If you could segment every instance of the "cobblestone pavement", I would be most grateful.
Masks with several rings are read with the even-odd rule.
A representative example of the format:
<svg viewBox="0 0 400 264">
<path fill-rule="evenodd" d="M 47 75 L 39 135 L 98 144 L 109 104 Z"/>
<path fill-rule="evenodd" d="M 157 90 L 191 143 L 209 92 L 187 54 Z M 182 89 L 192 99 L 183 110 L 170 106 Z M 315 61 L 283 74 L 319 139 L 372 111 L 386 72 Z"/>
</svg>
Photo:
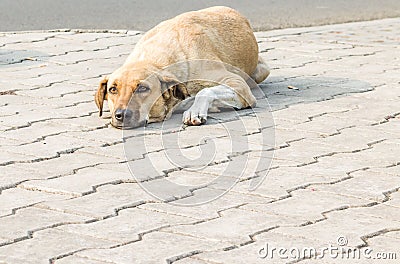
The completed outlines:
<svg viewBox="0 0 400 264">
<path fill-rule="evenodd" d="M 0 263 L 188 263 L 192 264 L 241 263 L 397 263 L 396 260 L 377 260 L 379 252 L 400 254 L 400 18 L 377 21 L 256 33 L 262 55 L 273 69 L 272 76 L 260 85 L 272 107 L 275 125 L 275 152 L 269 174 L 259 188 L 252 192 L 247 190 L 248 182 L 255 177 L 261 177 L 262 171 L 246 172 L 235 187 L 219 199 L 199 206 L 176 206 L 161 202 L 145 192 L 131 175 L 125 160 L 121 131 L 108 126 L 109 119 L 99 119 L 93 99 L 100 77 L 111 72 L 121 64 L 141 36 L 141 32 L 81 32 L 73 30 L 0 34 L 0 173 Z M 318 250 L 319 260 L 314 255 L 295 260 L 285 252 L 265 254 L 271 248 L 312 247 L 320 249 L 329 245 L 349 247 L 361 251 L 369 247 L 372 251 L 368 258 L 342 260 L 342 253 L 335 259 Z M 221 149 L 205 173 L 170 170 L 171 164 L 160 164 L 165 169 L 154 180 L 164 176 L 178 183 L 204 183 L 217 175 L 221 164 L 233 162 L 228 150 Z M 187 149 L 198 149 L 198 139 L 217 124 L 209 124 L 201 127 L 189 127 L 184 131 L 192 136 L 185 143 Z M 203 192 L 211 192 L 218 187 L 210 186 L 191 190 L 168 199 L 194 201 Z M 164 147 L 158 142 L 149 140 L 151 153 L 140 153 L 130 162 L 138 162 L 151 156 L 155 160 Z M 255 150 L 237 155 L 248 155 L 250 163 L 255 156 L 264 154 Z M 224 147 L 226 137 L 222 136 L 214 141 Z M 252 121 L 251 116 L 246 116 L 248 122 Z"/>
</svg>

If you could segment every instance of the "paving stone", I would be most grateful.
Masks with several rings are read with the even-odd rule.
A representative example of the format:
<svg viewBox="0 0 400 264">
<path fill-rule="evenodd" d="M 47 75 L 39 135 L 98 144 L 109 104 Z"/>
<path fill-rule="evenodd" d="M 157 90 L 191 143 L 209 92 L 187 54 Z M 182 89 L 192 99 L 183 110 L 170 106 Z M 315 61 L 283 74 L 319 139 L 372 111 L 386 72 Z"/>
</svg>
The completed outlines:
<svg viewBox="0 0 400 264">
<path fill-rule="evenodd" d="M 34 233 L 33 238 L 21 241 L 17 243 L 4 246 L 0 248 L 0 256 L 4 261 L 14 263 L 36 263 L 49 262 L 50 259 L 63 256 L 66 252 L 70 253 L 87 248 L 100 247 L 105 247 L 113 245 L 113 242 L 106 240 L 95 239 L 90 237 L 68 233 L 55 229 L 50 229 L 48 230 L 39 231 Z"/>
<path fill-rule="evenodd" d="M 23 128 L 18 129 L 18 131 L 12 130 L 2 133 L 2 136 L 15 140 L 15 145 L 26 144 L 33 143 L 31 142 L 42 140 L 47 137 L 53 135 L 64 133 L 71 131 L 71 128 L 49 121 L 44 122 L 35 123 L 30 126 Z"/>
<path fill-rule="evenodd" d="M 373 260 L 371 261 L 380 262 L 394 263 L 397 261 L 399 252 L 398 253 L 398 249 L 400 244 L 400 239 L 390 236 L 394 234 L 389 233 L 379 236 L 374 237 L 368 240 L 369 246 L 372 252 L 363 258 L 370 258 Z"/>
<path fill-rule="evenodd" d="M 1 107 L 1 113 L 0 111 L 1 117 L 19 116 L 17 115 L 22 116 L 25 112 L 30 111 L 34 111 L 39 110 L 43 108 L 43 104 L 37 104 L 24 103 L 24 101 L 21 102 L 20 105 L 16 104 L 11 104 L 9 103 L 14 101 L 12 100 L 8 101 L 7 99 L 8 103 L 4 106 Z M 13 96 L 16 97 L 18 96 Z"/>
<path fill-rule="evenodd" d="M 316 140 L 312 139 L 313 141 L 321 144 L 328 145 L 333 149 L 340 148 L 338 152 L 351 151 L 359 150 L 367 148 L 371 145 L 385 140 L 391 137 L 391 135 L 371 128 L 372 127 L 353 127 L 340 131 L 340 134 L 330 136 Z M 351 144 L 348 143 L 351 142 Z"/>
<path fill-rule="evenodd" d="M 59 227 L 59 229 L 69 233 L 74 233 L 78 235 L 82 235 L 115 241 L 119 243 L 128 243 L 140 239 L 140 235 L 148 232 L 154 230 L 164 227 L 191 223 L 197 221 L 193 219 L 186 217 L 160 213 L 136 208 L 130 208 L 119 211 L 118 216 L 108 218 L 104 220 L 87 224 L 75 224 Z"/>
<path fill-rule="evenodd" d="M 102 127 L 110 121 L 106 122 L 102 119 L 99 119 L 97 115 L 92 115 L 88 113 L 85 114 L 85 115 L 73 118 L 62 118 L 54 120 L 57 123 L 68 125 L 72 127 L 77 127 L 87 129 Z M 95 110 L 95 106 L 94 105 L 93 110 Z"/>
<path fill-rule="evenodd" d="M 3 117 L 0 121 L 0 124 L 6 126 L 15 128 L 28 126 L 32 123 L 50 120 L 53 119 L 60 119 L 65 118 L 67 117 L 66 113 L 62 113 L 61 111 L 57 112 L 40 109 L 42 110 L 38 110 L 30 112 L 26 112 L 20 115 L 21 118 L 16 118 L 16 115 Z"/>
<path fill-rule="evenodd" d="M 400 237 L 400 231 L 390 231 L 392 232 L 388 232 L 382 235 L 385 237 L 388 237 L 396 239 L 399 239 Z"/>
<path fill-rule="evenodd" d="M 381 85 L 383 86 L 376 87 L 373 91 L 361 94 L 355 94 L 354 96 L 382 101 L 391 100 L 395 100 L 397 99 L 399 95 L 399 91 L 396 89 L 392 89 L 391 85 Z"/>
<path fill-rule="evenodd" d="M 180 264 L 184 263 L 191 264 L 208 264 L 211 262 L 207 262 L 203 260 L 191 258 L 191 257 L 189 258 L 184 258 L 175 262 L 175 263 Z"/>
<path fill-rule="evenodd" d="M 276 128 L 275 131 L 275 145 L 281 147 L 287 146 L 291 142 L 300 140 L 304 138 L 318 138 L 322 136 L 321 134 L 313 132 L 294 130 L 296 129 L 292 129 L 284 128 L 286 129 Z"/>
<path fill-rule="evenodd" d="M 6 165 L 21 162 L 28 162 L 37 158 L 36 156 L 10 152 L 13 148 L 13 147 L 8 146 L 6 147 L 1 147 L 2 154 L 0 160 L 0 165 Z"/>
<path fill-rule="evenodd" d="M 75 198 L 55 201 L 48 201 L 38 204 L 38 206 L 53 210 L 96 218 L 97 219 L 102 219 L 111 215 L 115 215 L 117 210 L 123 208 L 134 207 L 146 202 L 154 202 L 152 197 L 148 194 L 135 183 L 125 183 L 123 184 L 111 185 L 106 185 L 98 187 L 95 193 Z M 93 204 L 93 200 L 98 201 Z"/>
<path fill-rule="evenodd" d="M 31 163 L 28 170 L 34 171 L 34 177 L 30 176 L 24 179 L 43 179 L 52 178 L 63 175 L 73 174 L 81 169 L 86 168 L 93 167 L 99 164 L 112 164 L 118 161 L 118 159 L 111 157 L 106 157 L 99 155 L 89 153 L 85 153 L 80 151 L 77 151 L 73 153 L 68 153 L 62 154 L 58 157 L 53 159 L 46 159 L 39 162 Z"/>
<path fill-rule="evenodd" d="M 391 174 L 395 176 L 400 176 L 400 164 L 397 165 L 393 166 L 390 166 L 383 169 L 379 168 L 371 169 L 371 171 L 381 172 L 379 171 L 381 171 L 386 174 Z"/>
<path fill-rule="evenodd" d="M 377 167 L 384 168 L 392 165 L 397 162 L 397 157 L 390 156 L 390 152 L 384 153 L 380 156 L 379 156 L 379 152 L 375 151 L 375 145 L 373 148 L 361 151 L 357 151 L 348 153 L 338 153 L 331 156 L 329 155 L 318 158 L 318 163 L 307 165 L 313 168 L 318 166 L 324 168 L 328 168 L 334 170 L 340 170 L 348 173 L 357 170 L 368 168 L 372 168 Z M 376 159 L 367 159 L 373 157 L 380 157 Z M 388 157 L 386 159 L 385 155 Z"/>
<path fill-rule="evenodd" d="M 219 192 L 215 192 L 215 190 L 206 188 L 204 188 L 193 191 L 193 196 L 185 198 L 179 200 L 178 206 L 173 204 L 165 203 L 146 203 L 139 206 L 139 208 L 184 216 L 193 218 L 199 220 L 204 220 L 219 217 L 219 212 L 227 209 L 232 208 L 251 202 L 267 203 L 271 201 L 271 198 L 259 197 L 248 194 L 244 194 L 239 196 L 234 193 L 229 192 L 223 193 Z M 204 202 L 204 199 L 209 197 L 213 200 Z M 202 210 L 201 214 L 197 213 Z"/>
<path fill-rule="evenodd" d="M 161 263 L 166 262 L 167 259 L 175 259 L 175 257 L 192 252 L 196 252 L 204 250 L 219 249 L 224 247 L 225 243 L 211 240 L 205 240 L 183 235 L 160 232 L 156 232 L 144 235 L 143 240 L 111 249 L 89 249 L 75 254 L 81 257 L 86 257 L 97 260 L 97 259 L 110 262 L 123 263 Z M 158 248 L 156 252 L 153 251 L 154 248 Z M 168 240 L 168 244 L 164 242 Z"/>
<path fill-rule="evenodd" d="M 329 116 L 346 119 L 355 119 L 365 121 L 369 121 L 372 123 L 376 122 L 380 120 L 386 116 L 395 112 L 398 108 L 394 101 L 387 100 L 383 103 L 374 99 L 363 98 L 357 97 L 361 100 L 358 105 L 358 109 L 340 113 L 332 113 L 328 114 Z M 368 110 L 368 117 L 363 113 Z"/>
<path fill-rule="evenodd" d="M 324 213 L 335 209 L 342 208 L 360 206 L 370 204 L 370 201 L 326 192 L 322 192 L 312 188 L 305 189 L 302 189 L 291 192 L 292 197 L 271 203 L 265 204 L 250 203 L 239 208 L 246 210 L 267 213 L 267 214 L 280 215 L 287 217 L 297 218 L 299 222 L 315 222 L 319 220 L 325 219 Z"/>
<path fill-rule="evenodd" d="M 298 124 L 299 125 L 293 125 L 287 128 L 297 129 L 297 130 L 313 132 L 318 133 L 324 135 L 328 135 L 336 134 L 340 130 L 354 125 L 354 120 L 348 119 L 332 118 L 325 115 L 320 117 L 319 117 L 310 122 Z M 357 120 L 357 124 L 369 124 L 374 123 L 371 121 Z M 325 125 L 330 122 L 329 126 Z"/>
<path fill-rule="evenodd" d="M 384 203 L 368 207 L 363 207 L 355 208 L 355 212 L 362 214 L 369 218 L 370 217 L 378 218 L 383 219 L 387 219 L 391 221 L 400 221 L 398 207 L 392 206 L 390 203 L 386 202 Z"/>
<path fill-rule="evenodd" d="M 358 197 L 374 201 L 384 201 L 386 198 L 385 193 L 394 189 L 400 186 L 400 177 L 395 176 L 388 174 L 378 173 L 374 172 L 368 171 L 358 171 L 351 174 L 352 178 L 335 184 L 315 187 L 319 190 L 327 191 L 355 197 Z"/>
<path fill-rule="evenodd" d="M 390 263 L 395 263 L 398 257 L 398 246 L 399 240 L 389 237 L 384 234 L 368 239 L 369 246 L 355 251 L 350 253 L 344 253 L 335 258 L 333 258 L 328 255 L 323 258 L 323 263 L 327 263 L 331 264 L 336 263 L 354 263 L 358 264 L 367 263 L 383 263 L 381 262 Z M 304 263 L 321 263 L 317 260 L 311 260 Z"/>
<path fill-rule="evenodd" d="M 77 149 L 82 148 L 86 146 L 93 146 L 100 145 L 99 143 L 88 141 L 82 139 L 66 136 L 68 135 L 55 135 L 57 136 L 47 137 L 42 141 L 33 143 L 26 145 L 21 145 L 13 147 L 12 150 L 16 153 L 22 153 L 26 155 L 30 155 L 39 158 L 47 158 L 56 157 L 63 153 L 67 153 L 72 152 Z"/>
<path fill-rule="evenodd" d="M 105 264 L 110 262 L 107 262 L 99 260 L 95 260 L 87 258 L 79 257 L 73 255 L 71 256 L 67 256 L 57 260 L 56 263 L 59 264 L 67 264 L 71 263 L 80 264 Z"/>
<path fill-rule="evenodd" d="M 197 255 L 193 256 L 193 258 L 207 261 L 207 263 L 283 263 L 287 263 L 290 261 L 294 261 L 298 258 L 301 258 L 301 253 L 297 255 L 297 251 L 292 254 L 288 251 L 293 248 L 297 249 L 301 252 L 305 247 L 318 249 L 325 246 L 323 242 L 297 236 L 289 236 L 278 233 L 273 230 L 255 236 L 255 242 L 225 251 L 211 252 L 201 253 Z M 286 252 L 282 254 L 277 253 L 280 248 L 286 249 Z M 311 254 L 309 253 L 306 250 L 305 254 Z"/>
<path fill-rule="evenodd" d="M 396 154 L 399 148 L 399 144 L 394 144 L 389 140 L 375 145 L 370 149 L 360 152 L 358 156 L 357 155 L 353 156 L 353 159 L 360 159 L 364 160 L 373 157 L 375 158 L 370 159 L 370 167 L 388 167 L 393 166 L 399 163 L 399 158 Z"/>
<path fill-rule="evenodd" d="M 289 143 L 290 147 L 287 147 L 275 150 L 275 157 L 277 158 L 289 160 L 294 162 L 293 166 L 311 163 L 315 162 L 318 157 L 331 154 L 335 152 L 340 151 L 340 149 L 322 144 L 318 143 L 321 141 L 307 140 L 302 140 Z"/>
<path fill-rule="evenodd" d="M 122 143 L 123 136 L 123 132 L 122 131 L 111 128 L 103 128 L 99 129 L 96 129 L 88 131 L 75 131 L 67 134 L 70 136 L 84 140 L 98 142 L 102 143 L 103 145 L 108 144 L 106 145 L 111 145 L 115 142 L 120 142 Z"/>
<path fill-rule="evenodd" d="M 98 143 L 97 146 L 94 145 L 78 150 L 77 153 L 81 153 L 94 155 L 100 157 L 105 157 L 104 161 L 105 160 L 112 159 L 122 162 L 127 160 L 126 155 L 123 144 L 107 145 L 104 144 L 106 143 Z M 140 159 L 144 156 L 141 154 Z"/>
<path fill-rule="evenodd" d="M 2 190 L 0 197 L 0 216 L 3 216 L 12 214 L 14 209 L 30 206 L 40 202 L 47 201 L 62 200 L 66 198 L 66 197 L 62 195 L 52 194 L 41 192 L 30 191 L 19 188 L 10 188 L 12 189 Z"/>
<path fill-rule="evenodd" d="M 0 225 L 7 228 L 0 230 L 0 237 L 6 238 L 10 241 L 24 239 L 28 238 L 30 232 L 59 225 L 70 223 L 82 223 L 91 220 L 91 218 L 48 210 L 32 207 L 28 207 L 17 210 L 13 215 L 0 218 Z"/>
<path fill-rule="evenodd" d="M 14 163 L 16 164 L 12 164 L 5 166 L 1 166 L 1 170 L 0 185 L 0 189 L 6 189 L 12 186 L 12 187 L 19 183 L 32 178 L 38 177 L 38 175 L 43 175 L 27 168 L 26 163 Z"/>
<path fill-rule="evenodd" d="M 400 239 L 399 230 L 400 186 L 399 153 L 400 147 L 399 88 L 399 18 L 306 28 L 286 29 L 256 33 L 261 55 L 271 67 L 271 76 L 260 85 L 261 91 L 255 91 L 259 106 L 250 110 L 214 114 L 224 122 L 219 123 L 212 119 L 204 126 L 181 128 L 181 113 L 175 114 L 162 126 L 150 123 L 146 128 L 122 131 L 110 127 L 110 113 L 105 103 L 105 116 L 100 119 L 93 97 L 102 76 L 109 74 L 122 64 L 143 34 L 135 31 L 95 32 L 76 30 L 49 32 L 0 33 L 0 118 L 0 225 L 0 263 L 90 263 L 191 263 L 195 264 L 230 263 L 288 263 L 286 258 L 263 259 L 257 255 L 266 243 L 278 247 L 323 247 L 330 244 L 337 245 L 337 236 L 346 236 L 349 247 L 369 245 L 375 251 L 397 251 Z M 346 259 L 326 257 L 322 259 L 311 258 L 300 261 L 306 263 L 378 263 L 373 259 Z M 163 204 L 158 198 L 170 201 Z M 267 97 L 269 105 L 262 99 Z"/>
<path fill-rule="evenodd" d="M 30 90 L 26 90 L 18 92 L 18 94 L 31 96 L 34 97 L 44 97 L 46 93 L 46 90 L 54 89 L 54 92 L 60 92 L 59 88 L 64 87 L 64 89 L 68 91 L 70 84 L 65 83 L 69 79 L 65 74 L 57 73 L 50 73 L 48 74 L 43 74 L 34 78 L 24 78 L 19 80 L 19 83 L 30 87 Z M 38 88 L 40 89 L 31 89 L 33 88 Z M 41 87 L 47 87 L 45 88 L 40 88 Z"/>
<path fill-rule="evenodd" d="M 205 158 L 193 161 L 183 161 L 179 164 L 185 169 L 180 170 L 182 176 L 186 172 L 193 177 L 193 173 L 197 174 L 198 178 L 194 180 L 194 186 L 198 186 L 202 183 L 205 184 L 210 181 L 219 177 L 221 177 L 221 182 L 225 181 L 223 179 L 230 181 L 235 180 L 242 180 L 252 178 L 256 176 L 258 172 L 267 170 L 272 166 L 274 166 L 274 162 L 272 159 L 273 154 L 272 151 L 253 151 L 255 152 L 234 154 L 228 158 L 222 161 L 215 161 L 205 155 Z M 168 173 L 168 177 L 174 173 L 175 172 Z M 179 179 L 185 180 L 185 175 Z M 208 166 L 204 166 L 203 164 L 209 164 Z M 188 182 L 189 185 L 193 185 Z"/>
<path fill-rule="evenodd" d="M 329 170 L 325 168 L 319 170 L 310 169 L 311 164 L 303 167 L 289 167 L 273 169 L 268 172 L 260 172 L 259 177 L 265 177 L 260 183 L 258 187 L 254 190 L 250 190 L 250 187 L 252 187 L 251 180 L 243 181 L 238 183 L 232 188 L 232 192 L 235 192 L 276 199 L 286 198 L 289 194 L 288 192 L 299 188 L 303 188 L 312 184 L 328 184 L 342 179 L 348 177 L 346 173 L 340 170 L 332 169 Z"/>
<path fill-rule="evenodd" d="M 128 171 L 127 173 L 115 172 L 111 170 L 100 169 L 96 168 L 85 168 L 80 170 L 75 174 L 44 180 L 31 180 L 20 184 L 21 188 L 29 189 L 38 190 L 51 193 L 59 193 L 76 197 L 88 194 L 94 192 L 96 187 L 102 185 L 109 183 L 115 183 L 119 182 L 123 180 L 132 180 L 132 176 Z"/>
<path fill-rule="evenodd" d="M 245 213 L 239 209 L 230 209 L 220 213 L 221 217 L 193 225 L 185 226 L 177 226 L 163 229 L 166 231 L 173 232 L 173 233 L 190 235 L 204 239 L 212 239 L 218 241 L 227 241 L 233 245 L 237 245 L 248 242 L 251 240 L 249 236 L 261 230 L 272 228 L 279 225 L 288 225 L 296 223 L 294 218 L 279 216 L 256 212 L 246 211 Z M 233 230 L 232 226 L 236 226 Z"/>
<path fill-rule="evenodd" d="M 352 209 L 345 209 L 347 210 L 330 212 L 327 216 L 327 220 L 312 224 L 300 227 L 281 227 L 275 231 L 283 234 L 299 236 L 311 239 L 314 239 L 337 246 L 338 237 L 345 237 L 348 242 L 346 246 L 351 247 L 355 247 L 364 245 L 364 241 L 360 238 L 385 229 L 395 229 L 399 226 L 398 221 L 395 221 L 388 219 L 369 217 L 363 217 L 365 216 Z M 329 233 L 325 231 L 329 229 Z"/>
</svg>

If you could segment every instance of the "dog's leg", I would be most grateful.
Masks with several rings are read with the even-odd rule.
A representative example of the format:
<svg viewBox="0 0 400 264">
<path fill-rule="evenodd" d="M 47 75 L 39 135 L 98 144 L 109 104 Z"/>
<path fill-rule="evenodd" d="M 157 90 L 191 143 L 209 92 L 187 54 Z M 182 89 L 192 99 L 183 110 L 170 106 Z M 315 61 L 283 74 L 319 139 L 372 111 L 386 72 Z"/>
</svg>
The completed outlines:
<svg viewBox="0 0 400 264">
<path fill-rule="evenodd" d="M 251 76 L 251 77 L 256 83 L 260 83 L 266 79 L 269 75 L 270 73 L 270 69 L 263 59 L 259 56 L 258 59 L 258 63 L 256 68 L 254 72 Z"/>
<path fill-rule="evenodd" d="M 228 85 L 219 85 L 212 87 L 202 89 L 196 96 L 193 104 L 183 115 L 183 123 L 187 125 L 200 125 L 205 123 L 207 119 L 207 114 L 210 107 L 230 107 L 238 109 L 255 106 L 256 100 L 252 94 L 248 85 L 240 78 L 236 78 L 224 82 Z"/>
</svg>

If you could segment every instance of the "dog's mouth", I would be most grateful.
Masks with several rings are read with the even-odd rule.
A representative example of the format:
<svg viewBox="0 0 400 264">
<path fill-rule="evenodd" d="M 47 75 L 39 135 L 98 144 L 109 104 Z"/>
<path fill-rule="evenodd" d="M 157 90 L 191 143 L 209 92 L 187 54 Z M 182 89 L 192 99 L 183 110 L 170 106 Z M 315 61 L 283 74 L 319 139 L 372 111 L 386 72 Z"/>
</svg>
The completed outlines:
<svg viewBox="0 0 400 264">
<path fill-rule="evenodd" d="M 148 120 L 143 120 L 143 121 L 131 123 L 126 122 L 122 123 L 117 123 L 111 122 L 111 124 L 114 128 L 121 129 L 125 130 L 132 129 L 140 127 L 144 127 L 147 126 L 148 122 Z"/>
</svg>

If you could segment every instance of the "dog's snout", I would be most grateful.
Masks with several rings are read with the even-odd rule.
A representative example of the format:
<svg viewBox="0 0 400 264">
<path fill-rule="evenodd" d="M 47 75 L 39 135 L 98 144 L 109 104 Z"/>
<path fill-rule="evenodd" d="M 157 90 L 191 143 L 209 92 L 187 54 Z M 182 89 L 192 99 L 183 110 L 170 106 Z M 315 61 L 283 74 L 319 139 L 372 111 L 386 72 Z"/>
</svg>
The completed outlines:
<svg viewBox="0 0 400 264">
<path fill-rule="evenodd" d="M 120 122 L 123 122 L 124 118 L 125 119 L 129 120 L 132 116 L 132 111 L 128 109 L 116 109 L 115 113 L 114 115 L 116 120 Z"/>
</svg>

